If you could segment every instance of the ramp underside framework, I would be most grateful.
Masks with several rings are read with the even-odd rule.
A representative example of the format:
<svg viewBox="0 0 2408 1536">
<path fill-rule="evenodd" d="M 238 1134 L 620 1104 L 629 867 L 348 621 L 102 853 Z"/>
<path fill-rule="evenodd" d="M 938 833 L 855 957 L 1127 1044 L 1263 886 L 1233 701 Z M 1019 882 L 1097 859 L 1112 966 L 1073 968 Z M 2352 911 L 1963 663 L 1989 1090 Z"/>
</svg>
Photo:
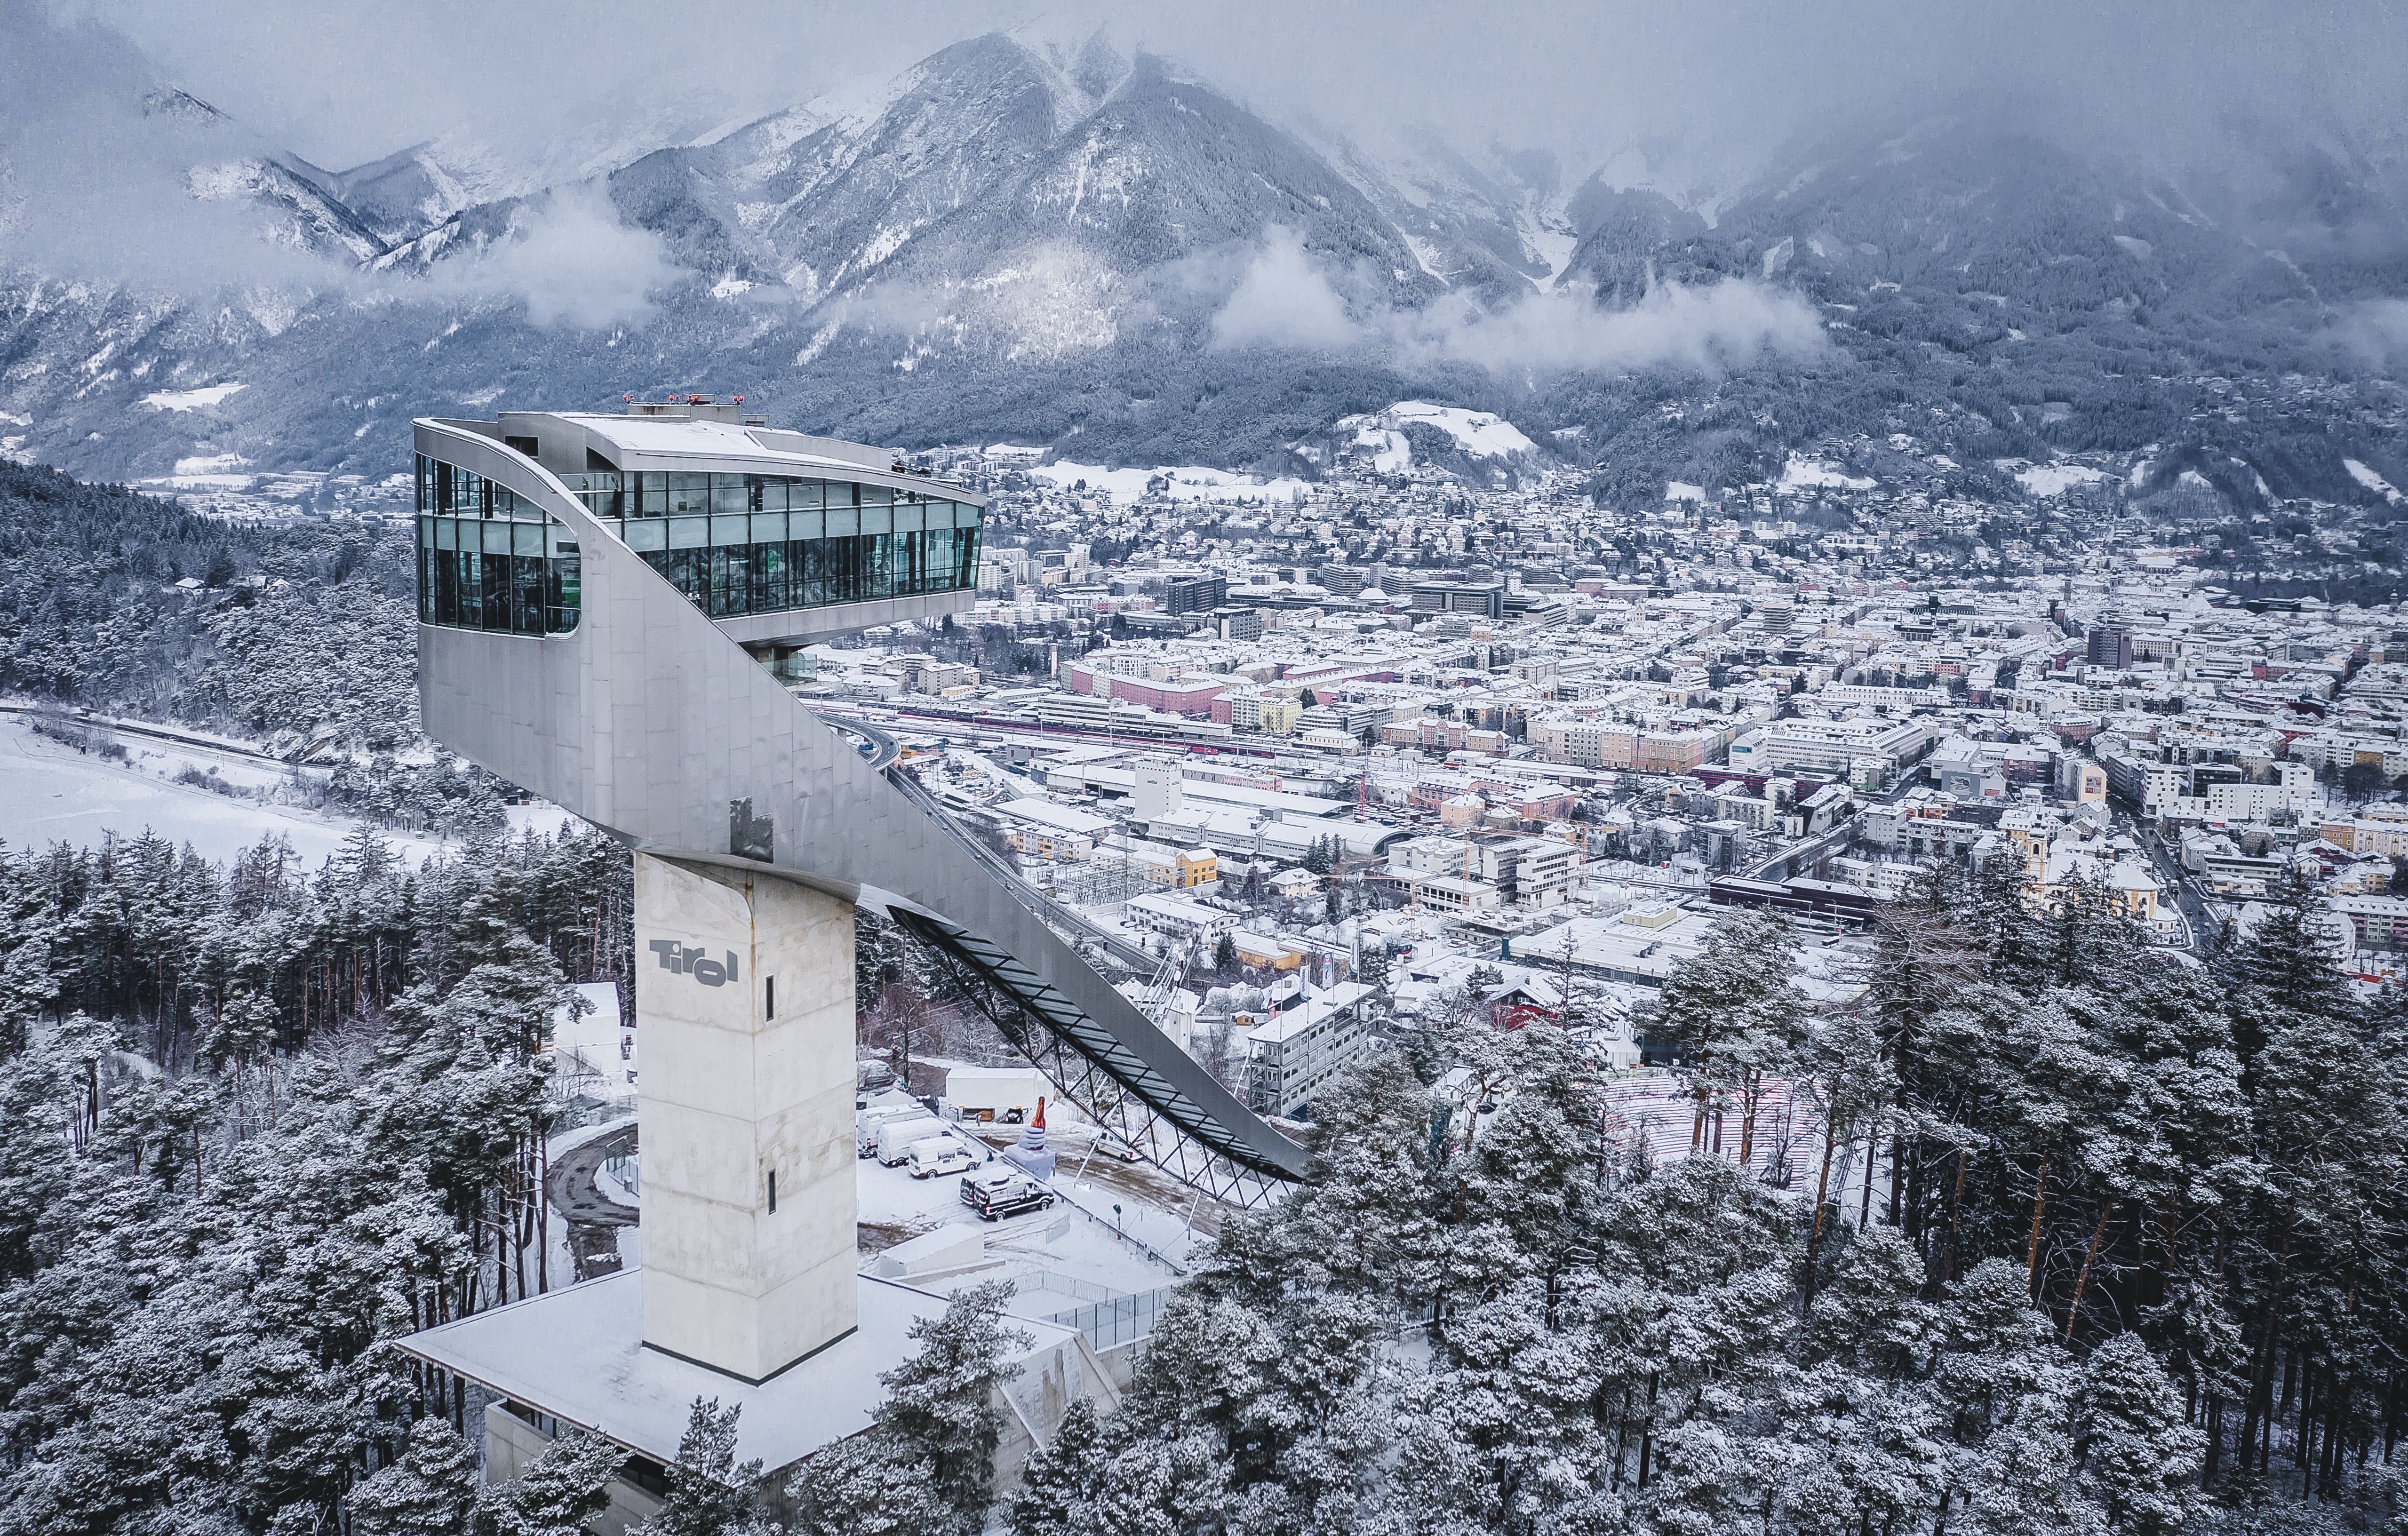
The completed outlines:
<svg viewBox="0 0 2408 1536">
<path fill-rule="evenodd" d="M 930 947 L 957 992 L 993 1020 L 1010 1043 L 1030 1060 L 1059 1091 L 1098 1126 L 1112 1130 L 1164 1171 L 1223 1202 L 1247 1208 L 1267 1202 L 1282 1175 L 1265 1168 L 1251 1148 L 1102 1027 L 996 946 L 939 919 L 899 911 L 895 919 Z"/>
<path fill-rule="evenodd" d="M 961 833 L 891 761 L 868 762 L 653 569 L 609 533 L 551 474 L 468 423 L 419 422 L 418 451 L 486 476 L 536 501 L 582 546 L 583 619 L 568 635 L 518 636 L 427 625 L 419 628 L 422 708 L 428 733 L 473 760 L 656 855 L 757 870 L 813 886 L 886 913 L 929 944 L 961 989 L 1068 1098 L 1183 1183 L 1236 1205 L 1260 1204 L 1306 1170 L 1306 1153 L 1253 1113 L 1094 969 L 1059 928 L 1081 926 Z"/>
</svg>

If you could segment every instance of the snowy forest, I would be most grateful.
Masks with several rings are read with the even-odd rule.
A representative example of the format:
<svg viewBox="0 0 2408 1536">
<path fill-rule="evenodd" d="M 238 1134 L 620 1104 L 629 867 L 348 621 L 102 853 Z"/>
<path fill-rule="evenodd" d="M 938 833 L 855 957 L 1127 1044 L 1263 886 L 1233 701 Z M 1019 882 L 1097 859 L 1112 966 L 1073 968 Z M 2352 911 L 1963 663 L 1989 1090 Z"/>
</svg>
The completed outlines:
<svg viewBox="0 0 2408 1536">
<path fill-rule="evenodd" d="M 313 875 L 271 841 L 222 869 L 154 839 L 0 859 L 0 1531 L 338 1530 L 352 1487 L 382 1444 L 418 1417 L 463 1413 L 442 1383 L 402 1369 L 379 1341 L 564 1283 L 549 1272 L 539 1161 L 546 1117 L 541 1036 L 574 978 L 626 975 L 631 892 L 625 854 L 599 834 L 490 841 L 409 869 L 366 830 Z"/>
<path fill-rule="evenodd" d="M 1609 1113 L 1574 1017 L 1504 1033 L 1468 1009 L 1404 1024 L 1323 1109 L 1312 1178 L 1269 1213 L 1233 1217 L 1174 1299 L 1116 1410 L 1078 1409 L 1004 1496 L 985 1471 L 997 1424 L 986 1399 L 1010 1330 L 998 1287 L 965 1294 L 896 1374 L 875 1427 L 804 1465 L 781 1500 L 798 1532 L 1461 1533 L 2400 1531 L 2407 1504 L 2392 1471 L 2403 1407 L 2402 1009 L 2354 1000 L 2315 955 L 2296 900 L 2201 972 L 2154 955 L 2095 900 L 2032 916 L 2010 877 L 1929 888 L 1892 910 L 1853 1007 L 1810 1007 L 1777 920 L 1736 917 L 1670 981 L 1648 1026 L 1686 1064 L 1693 1152 L 1652 1165 Z M 315 876 L 265 849 L 222 871 L 150 842 L 1 859 L 0 1532 L 567 1532 L 593 1514 L 620 1453 L 571 1433 L 520 1483 L 480 1489 L 463 1401 L 380 1342 L 550 1286 L 536 1159 L 544 1129 L 540 1031 L 571 978 L 625 973 L 625 858 L 599 838 L 523 839 L 405 870 L 366 833 Z M 732 1464 L 733 1412 L 703 1402 L 655 1530 L 767 1532 L 760 1469 Z M 1818 1113 L 1817 1156 L 1781 1190 L 1750 1179 L 1738 1158 L 1774 1081 Z M 1469 1065 L 1495 1108 L 1464 1123 L 1434 1083 Z"/>
<path fill-rule="evenodd" d="M 333 807 L 378 825 L 456 835 L 500 828 L 502 785 L 432 751 L 417 728 L 412 559 L 408 533 L 351 521 L 246 524 L 202 517 L 173 502 L 114 486 L 83 483 L 51 470 L 0 462 L 0 692 L 111 714 L 197 726 L 259 741 L 289 758 L 314 747 L 328 767 L 295 776 L 281 793 L 297 804 Z"/>
</svg>

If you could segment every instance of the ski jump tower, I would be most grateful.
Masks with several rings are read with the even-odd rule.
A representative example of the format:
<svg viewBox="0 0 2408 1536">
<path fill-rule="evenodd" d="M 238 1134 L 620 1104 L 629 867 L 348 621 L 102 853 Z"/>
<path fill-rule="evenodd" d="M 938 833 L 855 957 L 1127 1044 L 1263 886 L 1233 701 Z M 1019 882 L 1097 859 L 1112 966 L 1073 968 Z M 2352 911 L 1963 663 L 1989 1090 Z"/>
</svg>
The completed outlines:
<svg viewBox="0 0 2408 1536">
<path fill-rule="evenodd" d="M 769 429 L 732 407 L 689 400 L 606 414 L 505 412 L 495 421 L 423 419 L 415 423 L 422 715 L 436 740 L 618 836 L 636 852 L 636 1005 L 642 1030 L 643 1268 L 418 1336 L 405 1347 L 518 1403 L 521 1417 L 596 1427 L 646 1457 L 672 1453 L 692 1391 L 744 1399 L 827 1373 L 813 1397 L 863 1398 L 856 1382 L 896 1359 L 910 1311 L 856 1271 L 853 912 L 866 906 L 912 929 L 1074 1103 L 1145 1125 L 1164 1167 L 1220 1198 L 1247 1201 L 1303 1171 L 1303 1153 L 1239 1102 L 1082 959 L 1012 870 L 959 834 L 910 782 L 820 722 L 786 687 L 803 645 L 838 632 L 963 611 L 973 602 L 983 499 L 869 447 Z M 579 1387 L 576 1357 L 528 1356 L 525 1342 L 562 1330 L 626 1331 L 639 1283 L 641 1347 L 582 1362 L 620 1386 Z M 774 1433 L 772 1406 L 746 1414 L 744 1452 L 783 1466 L 819 1431 Z M 606 1289 L 618 1320 L 580 1315 L 567 1299 Z M 474 1326 L 525 1313 L 508 1332 Z"/>
</svg>

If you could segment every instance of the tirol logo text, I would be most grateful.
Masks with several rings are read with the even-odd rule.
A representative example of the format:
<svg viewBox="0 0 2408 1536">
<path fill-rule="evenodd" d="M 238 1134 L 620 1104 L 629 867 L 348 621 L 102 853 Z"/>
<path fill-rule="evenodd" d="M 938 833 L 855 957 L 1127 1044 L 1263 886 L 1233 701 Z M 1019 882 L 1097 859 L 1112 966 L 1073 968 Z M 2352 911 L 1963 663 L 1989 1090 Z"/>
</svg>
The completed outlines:
<svg viewBox="0 0 2408 1536">
<path fill-rule="evenodd" d="M 647 945 L 658 957 L 661 968 L 691 976 L 705 986 L 717 987 L 738 980 L 738 961 L 733 952 L 725 952 L 723 959 L 711 959 L 701 950 L 673 940 L 653 940 Z"/>
</svg>

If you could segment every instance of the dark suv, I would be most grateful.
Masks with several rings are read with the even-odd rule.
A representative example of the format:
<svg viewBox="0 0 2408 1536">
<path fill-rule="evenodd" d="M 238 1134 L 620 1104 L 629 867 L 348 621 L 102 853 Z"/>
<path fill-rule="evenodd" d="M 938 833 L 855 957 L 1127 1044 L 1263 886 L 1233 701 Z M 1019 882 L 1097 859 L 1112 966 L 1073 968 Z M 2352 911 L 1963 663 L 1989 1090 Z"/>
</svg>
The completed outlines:
<svg viewBox="0 0 2408 1536">
<path fill-rule="evenodd" d="M 1051 1208 L 1057 1197 L 1041 1183 L 1016 1170 L 990 1168 L 962 1178 L 959 1188 L 959 1199 L 989 1222 L 1025 1212 Z"/>
</svg>

